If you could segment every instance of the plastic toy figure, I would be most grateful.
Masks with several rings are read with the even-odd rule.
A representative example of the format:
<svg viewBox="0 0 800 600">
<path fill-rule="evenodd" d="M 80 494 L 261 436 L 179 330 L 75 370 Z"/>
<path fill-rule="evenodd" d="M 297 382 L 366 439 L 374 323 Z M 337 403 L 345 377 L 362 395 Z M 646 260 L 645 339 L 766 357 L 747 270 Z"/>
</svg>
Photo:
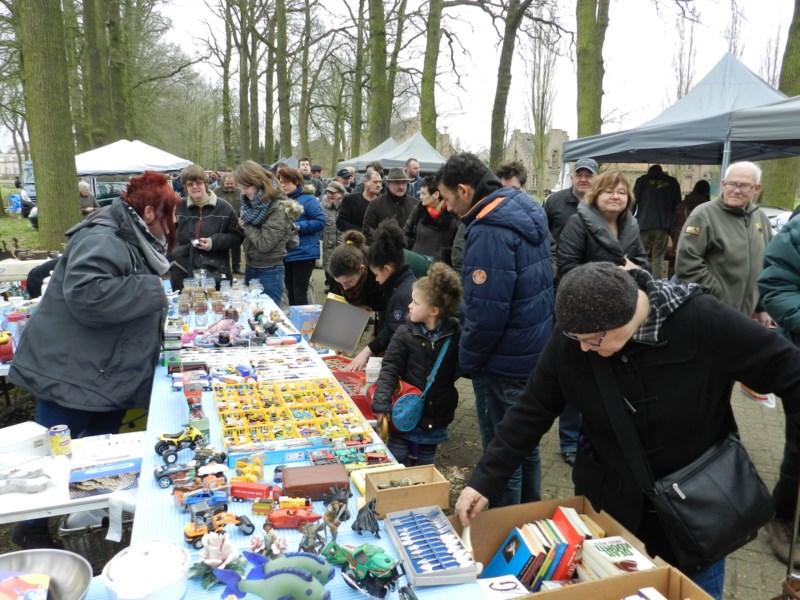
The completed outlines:
<svg viewBox="0 0 800 600">
<path fill-rule="evenodd" d="M 283 557 L 268 561 L 262 556 L 248 552 L 242 553 L 254 566 L 244 580 L 240 574 L 233 571 L 215 568 L 214 573 L 226 586 L 222 594 L 223 599 L 233 594 L 236 598 L 243 598 L 248 592 L 265 600 L 330 600 L 331 594 L 323 588 L 335 575 L 335 569 L 317 555 L 303 553 L 290 553 Z"/>
<path fill-rule="evenodd" d="M 339 525 L 340 527 L 341 522 L 349 520 L 350 516 L 346 503 L 339 500 L 333 500 L 329 505 L 323 517 L 325 524 L 330 532 L 332 541 L 336 541 Z"/>
<path fill-rule="evenodd" d="M 284 552 L 289 548 L 285 537 L 279 535 L 274 531 L 274 527 L 269 521 L 265 521 L 263 528 L 263 536 L 253 536 L 250 540 L 251 550 L 262 555 L 271 560 L 283 556 Z"/>
<path fill-rule="evenodd" d="M 402 565 L 384 551 L 381 547 L 370 544 L 364 544 L 357 547 L 341 546 L 332 541 L 325 546 L 322 555 L 330 562 L 341 567 L 343 580 L 352 588 L 377 598 L 385 598 L 389 592 L 397 588 L 397 582 L 405 573 Z M 398 591 L 398 595 L 403 599 L 416 600 L 416 596 L 409 586 L 403 586 Z"/>
<path fill-rule="evenodd" d="M 360 509 L 352 525 L 352 529 L 361 535 L 364 530 L 371 532 L 378 538 L 380 539 L 379 528 L 379 524 L 375 513 L 376 499 L 372 499 Z"/>
<path fill-rule="evenodd" d="M 307 523 L 298 525 L 298 529 L 303 535 L 298 548 L 299 551 L 315 554 L 319 554 L 320 550 L 325 544 L 326 539 L 320 532 L 325 530 L 325 521 L 320 521 L 316 523 Z"/>
</svg>

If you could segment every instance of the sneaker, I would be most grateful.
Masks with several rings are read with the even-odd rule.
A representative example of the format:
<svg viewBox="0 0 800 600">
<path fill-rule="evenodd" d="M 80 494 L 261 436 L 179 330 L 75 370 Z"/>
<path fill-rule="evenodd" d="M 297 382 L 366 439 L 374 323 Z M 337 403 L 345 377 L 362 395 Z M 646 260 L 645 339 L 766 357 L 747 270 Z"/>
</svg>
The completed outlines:
<svg viewBox="0 0 800 600">
<path fill-rule="evenodd" d="M 565 463 L 567 463 L 570 467 L 574 466 L 576 459 L 576 451 L 568 451 L 566 452 L 562 452 L 562 457 Z"/>
<path fill-rule="evenodd" d="M 792 526 L 789 522 L 779 519 L 774 519 L 765 526 L 770 538 L 770 544 L 776 556 L 784 563 L 788 563 L 792 532 Z M 800 544 L 796 544 L 794 551 L 793 564 L 794 569 L 800 567 Z"/>
<path fill-rule="evenodd" d="M 41 526 L 31 525 L 24 523 L 19 523 L 15 525 L 12 534 L 12 542 L 24 549 L 51 548 L 59 548 L 50 535 L 47 526 Z"/>
</svg>

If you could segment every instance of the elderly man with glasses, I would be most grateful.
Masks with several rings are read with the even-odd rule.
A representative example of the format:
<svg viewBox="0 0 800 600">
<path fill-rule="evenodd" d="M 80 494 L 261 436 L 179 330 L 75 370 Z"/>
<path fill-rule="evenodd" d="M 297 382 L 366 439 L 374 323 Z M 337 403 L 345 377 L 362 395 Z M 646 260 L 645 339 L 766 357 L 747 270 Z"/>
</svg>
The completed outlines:
<svg viewBox="0 0 800 600">
<path fill-rule="evenodd" d="M 675 266 L 675 274 L 681 281 L 698 283 L 704 291 L 748 316 L 753 316 L 766 326 L 770 320 L 760 302 L 757 281 L 763 268 L 766 248 L 771 238 L 771 229 L 769 219 L 753 200 L 761 188 L 759 167 L 751 162 L 738 162 L 729 166 L 723 179 L 721 196 L 696 208 L 688 218 L 679 237 Z"/>
</svg>

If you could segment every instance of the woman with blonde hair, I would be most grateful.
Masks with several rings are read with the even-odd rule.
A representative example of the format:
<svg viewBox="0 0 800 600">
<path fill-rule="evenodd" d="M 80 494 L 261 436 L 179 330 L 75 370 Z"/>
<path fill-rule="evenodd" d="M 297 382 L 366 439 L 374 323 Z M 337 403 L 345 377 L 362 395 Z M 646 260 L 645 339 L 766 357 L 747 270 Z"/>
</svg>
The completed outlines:
<svg viewBox="0 0 800 600">
<path fill-rule="evenodd" d="M 646 253 L 640 241 L 638 224 L 629 211 L 635 201 L 629 180 L 619 171 L 607 171 L 596 178 L 584 202 L 578 205 L 578 212 L 567 220 L 561 235 L 558 246 L 556 279 L 560 280 L 567 272 L 583 263 L 607 261 L 619 265 L 633 265 L 645 268 L 649 267 Z"/>
<path fill-rule="evenodd" d="M 287 244 L 295 230 L 293 222 L 302 212 L 302 207 L 297 202 L 288 199 L 280 189 L 273 175 L 255 162 L 249 160 L 236 168 L 233 174 L 237 186 L 242 193 L 239 223 L 244 230 L 245 276 L 245 286 L 253 279 L 260 280 L 265 292 L 279 307 L 284 285 L 284 268 L 283 261 L 287 251 Z"/>
</svg>

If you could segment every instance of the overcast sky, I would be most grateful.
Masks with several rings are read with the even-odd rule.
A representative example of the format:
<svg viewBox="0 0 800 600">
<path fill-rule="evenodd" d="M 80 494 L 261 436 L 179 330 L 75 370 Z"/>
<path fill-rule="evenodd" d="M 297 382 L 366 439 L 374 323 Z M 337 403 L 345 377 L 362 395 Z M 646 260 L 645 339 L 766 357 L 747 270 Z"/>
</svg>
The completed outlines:
<svg viewBox="0 0 800 600">
<path fill-rule="evenodd" d="M 664 109 L 675 96 L 675 76 L 672 63 L 676 45 L 676 13 L 671 0 L 659 0 L 661 12 L 657 10 L 655 0 L 611 0 L 610 20 L 603 54 L 606 66 L 604 85 L 603 115 L 612 113 L 617 119 L 604 126 L 603 132 L 632 128 L 652 118 Z M 440 130 L 447 132 L 466 149 L 476 151 L 489 145 L 491 112 L 500 49 L 497 38 L 487 19 L 474 9 L 462 9 L 460 22 L 455 25 L 470 54 L 457 57 L 465 90 L 456 88 L 445 72 L 438 80 L 442 86 L 437 91 Z M 740 59 L 755 73 L 759 72 L 769 41 L 780 33 L 779 46 L 782 55 L 793 8 L 793 0 L 738 0 L 744 19 L 740 38 L 743 49 Z M 728 49 L 724 33 L 730 18 L 730 0 L 696 0 L 695 4 L 701 15 L 696 32 L 697 49 L 694 82 L 700 81 Z M 575 138 L 577 128 L 575 67 L 568 56 L 573 51 L 564 46 L 565 55 L 558 63 L 552 127 L 567 130 L 571 140 Z M 527 96 L 528 83 L 518 46 L 508 110 L 509 134 L 514 128 L 531 131 Z M 191 52 L 191 32 L 205 31 L 196 24 L 203 17 L 193 0 L 174 0 L 164 11 L 176 23 L 172 40 Z M 561 21 L 566 28 L 574 31 L 574 0 L 561 0 Z M 439 62 L 440 70 L 445 68 L 450 60 L 443 54 Z"/>
</svg>

